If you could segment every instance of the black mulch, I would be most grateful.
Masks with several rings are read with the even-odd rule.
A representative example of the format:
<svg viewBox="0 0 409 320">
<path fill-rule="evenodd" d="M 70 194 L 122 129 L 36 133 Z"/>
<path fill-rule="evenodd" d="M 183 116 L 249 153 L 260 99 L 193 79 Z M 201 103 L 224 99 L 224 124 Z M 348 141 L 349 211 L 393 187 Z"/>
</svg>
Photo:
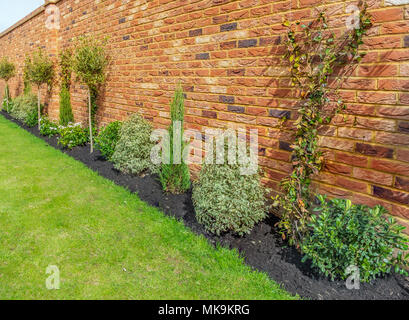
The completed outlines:
<svg viewBox="0 0 409 320">
<path fill-rule="evenodd" d="M 191 193 L 180 195 L 170 195 L 163 192 L 160 184 L 155 176 L 138 177 L 121 173 L 113 168 L 112 163 L 105 161 L 97 151 L 90 155 L 88 146 L 74 148 L 73 150 L 63 150 L 57 143 L 57 137 L 49 138 L 40 135 L 37 128 L 30 128 L 13 119 L 2 110 L 0 113 L 6 118 L 14 122 L 29 132 L 45 141 L 49 145 L 84 163 L 88 167 L 105 177 L 137 194 L 139 198 L 151 205 L 160 208 L 166 215 L 173 216 L 179 219 L 196 234 L 203 234 L 214 246 L 217 242 L 228 248 L 236 248 L 245 259 L 246 263 L 255 269 L 265 272 L 275 281 L 280 284 L 289 292 L 308 299 L 355 300 L 383 300 L 388 299 L 409 300 L 409 279 L 397 274 L 389 275 L 378 279 L 369 284 L 361 284 L 360 290 L 348 290 L 344 281 L 332 282 L 320 276 L 310 268 L 310 264 L 301 262 L 301 255 L 293 248 L 286 245 L 281 239 L 274 225 L 278 220 L 273 216 L 258 224 L 250 234 L 241 238 L 230 234 L 226 234 L 220 237 L 207 233 L 201 225 L 196 220 L 191 198 Z"/>
</svg>

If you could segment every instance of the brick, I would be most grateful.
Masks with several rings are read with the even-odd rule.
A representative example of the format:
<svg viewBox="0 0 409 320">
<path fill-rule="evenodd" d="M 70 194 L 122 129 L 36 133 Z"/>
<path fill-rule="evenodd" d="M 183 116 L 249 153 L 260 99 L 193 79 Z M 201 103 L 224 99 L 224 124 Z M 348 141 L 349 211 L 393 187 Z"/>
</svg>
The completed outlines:
<svg viewBox="0 0 409 320">
<path fill-rule="evenodd" d="M 229 20 L 228 15 L 221 15 L 223 16 L 218 16 L 211 18 L 213 19 L 213 23 L 216 24 L 224 23 L 228 21 Z"/>
<path fill-rule="evenodd" d="M 238 106 L 229 105 L 228 107 L 228 111 L 238 113 L 244 113 L 245 109 L 244 107 Z"/>
<path fill-rule="evenodd" d="M 246 48 L 253 47 L 257 46 L 258 40 L 256 39 L 248 39 L 246 40 L 239 40 L 238 44 L 238 48 Z"/>
<path fill-rule="evenodd" d="M 320 147 L 335 149 L 344 151 L 348 151 L 352 152 L 355 148 L 354 143 L 353 141 L 344 139 L 329 137 L 320 137 L 319 142 Z"/>
<path fill-rule="evenodd" d="M 370 116 L 375 114 L 375 107 L 373 106 L 368 105 L 348 104 L 346 109 L 344 113 L 358 115 Z"/>
<path fill-rule="evenodd" d="M 353 168 L 353 177 L 360 180 L 363 180 L 374 183 L 389 186 L 391 186 L 393 181 L 393 176 L 390 174 L 385 173 L 373 170 L 370 170 L 362 168 Z"/>
<path fill-rule="evenodd" d="M 292 152 L 293 150 L 291 146 L 291 143 L 289 143 L 285 141 L 279 141 L 279 148 L 280 150 L 284 150 L 287 151 Z"/>
<path fill-rule="evenodd" d="M 225 24 L 220 26 L 220 32 L 223 32 L 235 30 L 237 29 L 237 23 L 235 22 L 233 23 Z"/>
<path fill-rule="evenodd" d="M 397 100 L 397 97 L 395 93 L 391 93 L 373 92 L 359 92 L 358 95 L 358 102 L 366 103 L 387 104 L 396 104 Z"/>
<path fill-rule="evenodd" d="M 235 103 L 235 97 L 233 96 L 226 96 L 223 95 L 219 96 L 219 102 L 228 104 Z"/>
<path fill-rule="evenodd" d="M 397 176 L 395 179 L 395 188 L 404 190 L 409 192 L 409 178 L 399 177 Z"/>
<path fill-rule="evenodd" d="M 335 181 L 336 185 L 344 188 L 350 190 L 363 193 L 366 193 L 368 189 L 368 184 L 351 179 L 340 176 L 338 176 Z"/>
<path fill-rule="evenodd" d="M 381 90 L 390 90 L 395 91 L 400 90 L 402 91 L 409 90 L 409 80 L 405 80 L 393 79 L 394 80 L 388 79 L 386 80 L 380 79 L 378 83 L 378 88 Z"/>
<path fill-rule="evenodd" d="M 245 74 L 245 69 L 230 69 L 228 70 L 227 71 L 227 75 L 230 76 L 244 76 Z"/>
<path fill-rule="evenodd" d="M 409 162 L 409 149 L 398 149 L 396 153 L 396 159 L 400 161 L 407 162 Z"/>
<path fill-rule="evenodd" d="M 196 60 L 208 60 L 210 58 L 210 54 L 208 53 L 199 53 L 201 54 L 196 54 Z"/>
<path fill-rule="evenodd" d="M 403 9 L 401 8 L 392 8 L 390 9 L 384 9 L 379 11 L 375 11 L 371 12 L 372 18 L 375 23 L 382 22 L 398 20 L 402 20 L 403 16 Z"/>
<path fill-rule="evenodd" d="M 269 37 L 261 38 L 260 41 L 260 46 L 277 45 L 279 45 L 281 42 L 281 38 L 280 36 L 277 36 L 273 37 Z"/>
<path fill-rule="evenodd" d="M 372 160 L 372 162 L 371 167 L 376 170 L 377 170 L 389 173 L 394 173 L 406 176 L 409 176 L 409 164 L 401 163 L 402 162 L 391 161 L 380 159 L 376 159 L 376 158 Z"/>
<path fill-rule="evenodd" d="M 400 203 L 407 205 L 409 204 L 409 193 L 405 193 L 403 192 L 385 188 L 377 186 L 373 186 L 373 194 L 378 197 L 388 200 Z"/>
<path fill-rule="evenodd" d="M 405 48 L 409 47 L 409 36 L 405 36 L 404 39 L 404 47 L 407 47 Z"/>
<path fill-rule="evenodd" d="M 291 117 L 291 111 L 286 110 L 274 109 L 270 109 L 269 111 L 269 115 L 272 117 L 283 119 L 282 118 L 290 119 Z"/>
<path fill-rule="evenodd" d="M 395 118 L 405 120 L 409 120 L 409 107 L 405 107 L 395 106 L 397 107 L 382 106 L 377 109 L 377 114 L 380 116 L 384 116 L 388 118 Z"/>
<path fill-rule="evenodd" d="M 389 144 L 398 145 L 402 145 L 409 146 L 409 136 L 406 134 L 393 133 L 385 132 L 378 132 L 377 131 L 375 140 L 379 143 Z"/>
<path fill-rule="evenodd" d="M 327 171 L 335 174 L 339 174 L 350 175 L 352 172 L 352 167 L 345 165 L 337 163 L 333 163 L 327 162 L 326 164 L 325 162 L 324 169 Z"/>
<path fill-rule="evenodd" d="M 368 66 L 360 66 L 358 71 L 358 75 L 360 76 L 371 77 L 386 77 L 397 76 L 398 74 L 398 70 L 397 66 L 393 65 L 377 65 L 373 66 L 372 65 Z"/>
<path fill-rule="evenodd" d="M 400 123 L 399 121 L 398 127 L 398 131 L 402 133 L 409 133 L 409 122 L 405 122 L 401 121 Z M 409 140 L 409 137 L 408 138 Z"/>
<path fill-rule="evenodd" d="M 407 33 L 409 30 L 409 23 L 406 21 L 402 21 L 404 22 L 392 22 L 383 24 L 382 29 L 382 33 L 385 34 L 392 34 Z"/>
<path fill-rule="evenodd" d="M 204 110 L 203 109 L 202 114 L 204 117 L 212 118 L 216 119 L 217 117 L 217 112 L 208 110 Z"/>
<path fill-rule="evenodd" d="M 372 138 L 372 131 L 368 130 L 354 128 L 342 127 L 338 129 L 338 136 L 344 138 L 352 138 L 366 141 L 370 141 Z"/>
<path fill-rule="evenodd" d="M 357 143 L 356 145 L 356 149 L 355 149 L 358 153 L 370 156 L 374 156 L 382 158 L 388 158 L 392 159 L 393 157 L 394 151 L 393 149 L 380 146 L 373 145 L 362 143 Z"/>
<path fill-rule="evenodd" d="M 200 36 L 203 34 L 203 30 L 201 29 L 196 29 L 194 30 L 190 30 L 189 33 L 189 37 L 193 37 Z"/>
<path fill-rule="evenodd" d="M 225 50 L 232 49 L 237 47 L 237 41 L 227 41 L 229 42 L 224 42 L 220 44 L 220 49 Z"/>
<path fill-rule="evenodd" d="M 388 131 L 392 131 L 390 132 L 396 131 L 396 121 L 394 120 L 389 120 L 382 118 L 370 118 L 356 117 L 355 120 L 354 126 L 357 127 L 369 129 L 373 130 Z"/>
<path fill-rule="evenodd" d="M 355 166 L 366 167 L 368 164 L 368 159 L 365 157 L 347 153 L 337 152 L 336 155 L 335 159 L 340 162 L 343 163 Z"/>
</svg>

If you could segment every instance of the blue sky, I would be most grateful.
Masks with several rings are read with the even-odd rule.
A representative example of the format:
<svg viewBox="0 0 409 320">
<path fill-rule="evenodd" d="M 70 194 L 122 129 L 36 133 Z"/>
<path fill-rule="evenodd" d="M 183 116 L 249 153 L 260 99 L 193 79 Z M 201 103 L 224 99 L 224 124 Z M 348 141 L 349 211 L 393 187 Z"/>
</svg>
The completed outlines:
<svg viewBox="0 0 409 320">
<path fill-rule="evenodd" d="M 6 29 L 11 26 L 22 18 L 36 9 L 44 3 L 44 0 L 12 0 L 6 1 L 2 0 L 0 6 L 0 33 Z"/>
</svg>

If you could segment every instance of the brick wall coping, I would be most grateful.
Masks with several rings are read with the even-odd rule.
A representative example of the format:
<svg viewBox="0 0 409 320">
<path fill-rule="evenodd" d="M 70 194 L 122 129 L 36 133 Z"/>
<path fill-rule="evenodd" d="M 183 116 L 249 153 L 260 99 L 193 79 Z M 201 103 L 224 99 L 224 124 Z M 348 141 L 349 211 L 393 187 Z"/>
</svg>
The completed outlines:
<svg viewBox="0 0 409 320">
<path fill-rule="evenodd" d="M 47 5 L 51 4 L 55 4 L 62 0 L 45 0 L 45 3 L 35 10 L 8 28 L 4 31 L 0 33 L 0 38 L 4 37 L 6 35 L 15 29 L 22 25 L 36 16 L 42 13 L 45 9 Z"/>
</svg>

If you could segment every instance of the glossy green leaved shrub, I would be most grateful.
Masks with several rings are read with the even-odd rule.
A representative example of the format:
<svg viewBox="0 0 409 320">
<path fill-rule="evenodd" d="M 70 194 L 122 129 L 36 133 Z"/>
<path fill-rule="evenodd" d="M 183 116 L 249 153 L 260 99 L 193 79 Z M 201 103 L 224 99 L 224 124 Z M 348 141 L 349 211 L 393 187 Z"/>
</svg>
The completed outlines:
<svg viewBox="0 0 409 320">
<path fill-rule="evenodd" d="M 52 137 L 56 135 L 59 133 L 59 125 L 50 120 L 46 117 L 42 117 L 40 121 L 40 134 L 44 136 L 51 137 Z"/>
<path fill-rule="evenodd" d="M 256 224 L 265 218 L 267 209 L 266 202 L 267 191 L 261 185 L 259 174 L 247 175 L 242 175 L 239 164 L 233 165 L 229 164 L 226 159 L 225 164 L 204 164 L 200 173 L 198 181 L 194 183 L 192 197 L 198 221 L 205 226 L 206 230 L 219 235 L 225 232 L 232 232 L 239 235 L 249 234 Z"/>
<path fill-rule="evenodd" d="M 409 255 L 403 255 L 408 248 L 408 238 L 402 232 L 405 228 L 397 224 L 393 218 L 384 216 L 388 213 L 385 208 L 378 206 L 373 208 L 363 205 L 353 205 L 350 200 L 338 199 L 327 201 L 324 196 L 318 196 L 320 204 L 315 210 L 319 212 L 318 216 L 313 215 L 309 226 L 311 230 L 300 246 L 304 256 L 303 261 L 312 260 L 312 266 L 331 279 L 347 279 L 346 271 L 348 267 L 355 266 L 359 268 L 361 282 L 367 282 L 377 277 L 394 271 L 403 274 L 407 274 L 404 268 L 409 266 L 408 261 Z"/>
<path fill-rule="evenodd" d="M 59 132 L 60 136 L 57 143 L 65 148 L 71 149 L 77 146 L 82 146 L 86 144 L 89 140 L 89 135 L 88 130 L 83 128 L 80 123 L 74 124 L 71 123 L 66 126 L 59 126 Z"/>
<path fill-rule="evenodd" d="M 9 112 L 12 117 L 22 122 L 28 126 L 32 127 L 36 125 L 38 121 L 37 102 L 37 95 L 30 93 L 24 94 L 13 99 L 11 108 L 10 108 Z"/>
<path fill-rule="evenodd" d="M 115 168 L 125 173 L 128 173 L 140 175 L 148 171 L 155 172 L 158 170 L 157 165 L 153 164 L 150 157 L 151 151 L 155 144 L 151 140 L 151 135 L 153 130 L 152 125 L 139 114 L 133 114 L 128 121 L 123 122 L 120 132 L 120 138 L 118 142 L 114 153 L 111 159 Z"/>
<path fill-rule="evenodd" d="M 120 121 L 114 121 L 107 125 L 99 134 L 96 138 L 95 143 L 96 141 L 96 148 L 101 151 L 102 156 L 108 160 L 111 159 L 115 151 L 116 146 L 120 138 L 120 131 L 122 124 Z"/>
</svg>

